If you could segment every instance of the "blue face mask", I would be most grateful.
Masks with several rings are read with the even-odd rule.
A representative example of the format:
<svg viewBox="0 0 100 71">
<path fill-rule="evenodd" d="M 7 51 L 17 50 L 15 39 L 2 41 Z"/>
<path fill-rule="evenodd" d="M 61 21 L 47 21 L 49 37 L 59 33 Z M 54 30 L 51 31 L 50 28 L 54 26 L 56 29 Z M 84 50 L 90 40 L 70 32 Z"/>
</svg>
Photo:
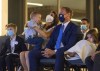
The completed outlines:
<svg viewBox="0 0 100 71">
<path fill-rule="evenodd" d="M 7 35 L 11 37 L 12 36 L 14 35 L 14 31 L 12 30 L 8 30 L 7 33 Z"/>
<path fill-rule="evenodd" d="M 60 22 L 64 22 L 65 20 L 65 19 L 63 14 L 59 14 L 59 18 Z"/>
<path fill-rule="evenodd" d="M 81 30 L 87 30 L 87 26 L 85 25 L 81 25 Z"/>
</svg>

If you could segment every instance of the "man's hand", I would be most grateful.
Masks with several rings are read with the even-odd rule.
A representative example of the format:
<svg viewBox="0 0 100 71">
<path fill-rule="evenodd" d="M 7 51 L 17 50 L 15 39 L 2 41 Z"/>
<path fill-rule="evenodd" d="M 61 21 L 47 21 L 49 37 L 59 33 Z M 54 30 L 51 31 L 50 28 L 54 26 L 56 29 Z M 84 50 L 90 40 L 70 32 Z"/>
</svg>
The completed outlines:
<svg viewBox="0 0 100 71">
<path fill-rule="evenodd" d="M 45 50 L 40 53 L 44 53 L 42 55 L 45 57 L 49 58 L 53 56 L 55 53 L 55 51 L 47 48 Z"/>
</svg>

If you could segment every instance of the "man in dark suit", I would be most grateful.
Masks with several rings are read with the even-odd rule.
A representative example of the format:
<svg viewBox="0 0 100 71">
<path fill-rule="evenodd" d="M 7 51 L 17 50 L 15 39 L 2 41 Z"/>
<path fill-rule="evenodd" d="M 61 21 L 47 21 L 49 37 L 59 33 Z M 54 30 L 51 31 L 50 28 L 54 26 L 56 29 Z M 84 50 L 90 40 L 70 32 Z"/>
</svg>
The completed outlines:
<svg viewBox="0 0 100 71">
<path fill-rule="evenodd" d="M 46 44 L 46 48 L 42 51 L 37 49 L 33 49 L 33 50 L 29 52 L 29 57 L 30 71 L 38 71 L 39 63 L 40 59 L 45 58 L 54 58 L 56 59 L 55 66 L 55 71 L 64 71 L 64 60 L 65 62 L 64 57 L 64 51 L 68 50 L 70 48 L 74 45 L 80 40 L 84 37 L 83 36 L 81 32 L 80 27 L 79 27 L 73 23 L 71 21 L 72 14 L 72 10 L 70 8 L 66 7 L 62 7 L 59 15 L 59 20 L 63 23 L 55 27 L 53 32 L 52 33 L 49 41 L 47 45 Z"/>
<path fill-rule="evenodd" d="M 25 51 L 27 50 L 26 45 L 25 47 L 24 41 L 21 37 L 17 36 L 16 37 L 17 27 L 15 24 L 8 24 L 7 27 L 7 35 L 11 37 L 7 39 L 5 43 L 4 48 L 3 47 L 0 53 L 0 71 L 4 71 L 6 69 L 2 69 L 5 67 L 6 64 L 7 66 L 8 71 L 14 71 L 14 62 L 15 62 L 18 57 L 19 59 L 19 56 L 20 52 Z"/>
</svg>

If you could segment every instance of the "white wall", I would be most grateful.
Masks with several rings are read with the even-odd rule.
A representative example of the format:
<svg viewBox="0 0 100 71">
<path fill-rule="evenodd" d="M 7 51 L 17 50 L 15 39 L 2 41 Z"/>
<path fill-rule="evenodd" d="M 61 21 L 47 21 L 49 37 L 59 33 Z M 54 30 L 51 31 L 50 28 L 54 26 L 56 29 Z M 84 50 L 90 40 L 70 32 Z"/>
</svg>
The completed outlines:
<svg viewBox="0 0 100 71">
<path fill-rule="evenodd" d="M 1 29 L 2 25 L 2 0 L 0 0 L 0 36 L 2 33 L 1 34 L 2 31 L 2 27 Z"/>
<path fill-rule="evenodd" d="M 8 0 L 0 0 L 0 36 L 3 35 L 7 34 L 6 33 L 5 25 L 9 24 L 8 23 Z"/>
</svg>

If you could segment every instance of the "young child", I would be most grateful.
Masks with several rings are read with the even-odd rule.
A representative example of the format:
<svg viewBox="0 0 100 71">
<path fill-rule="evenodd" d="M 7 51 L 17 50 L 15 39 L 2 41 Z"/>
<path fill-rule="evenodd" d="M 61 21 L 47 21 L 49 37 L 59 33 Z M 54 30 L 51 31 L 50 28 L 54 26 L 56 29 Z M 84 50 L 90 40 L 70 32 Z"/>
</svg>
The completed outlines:
<svg viewBox="0 0 100 71">
<path fill-rule="evenodd" d="M 84 40 L 80 40 L 77 44 L 76 42 L 76 45 L 75 45 L 68 50 L 64 53 L 65 55 L 66 60 L 71 64 L 81 64 L 85 63 L 85 59 L 86 57 L 92 55 L 90 54 L 94 53 L 97 47 L 96 45 L 98 41 L 98 32 L 94 29 L 92 29 L 88 31 Z"/>
<path fill-rule="evenodd" d="M 0 56 L 0 71 L 1 71 L 5 70 L 3 68 L 4 66 L 6 71 L 6 66 L 3 65 L 7 65 L 7 67 L 8 71 L 14 71 L 14 64 L 16 59 L 20 57 L 19 56 L 20 52 L 25 51 L 27 51 L 27 49 L 24 43 L 24 40 L 20 37 L 16 35 L 17 31 L 17 26 L 14 24 L 11 23 L 7 25 L 7 34 L 10 38 L 7 39 L 5 43 L 4 47 L 1 51 Z"/>
<path fill-rule="evenodd" d="M 37 33 L 34 29 L 35 26 L 39 27 L 38 24 L 40 23 L 41 19 L 41 14 L 37 12 L 32 12 L 30 15 L 30 19 L 31 19 L 26 25 L 25 30 L 24 28 L 25 39 L 27 43 L 34 45 L 34 46 L 33 50 L 35 48 L 41 49 L 42 47 L 42 43 L 45 41 L 41 38 L 43 37 L 38 37 L 38 31 Z M 27 67 L 28 63 L 28 56 L 27 58 L 28 54 L 29 51 L 24 51 L 20 53 L 20 57 L 21 63 L 25 71 L 28 71 L 28 65 Z"/>
</svg>

